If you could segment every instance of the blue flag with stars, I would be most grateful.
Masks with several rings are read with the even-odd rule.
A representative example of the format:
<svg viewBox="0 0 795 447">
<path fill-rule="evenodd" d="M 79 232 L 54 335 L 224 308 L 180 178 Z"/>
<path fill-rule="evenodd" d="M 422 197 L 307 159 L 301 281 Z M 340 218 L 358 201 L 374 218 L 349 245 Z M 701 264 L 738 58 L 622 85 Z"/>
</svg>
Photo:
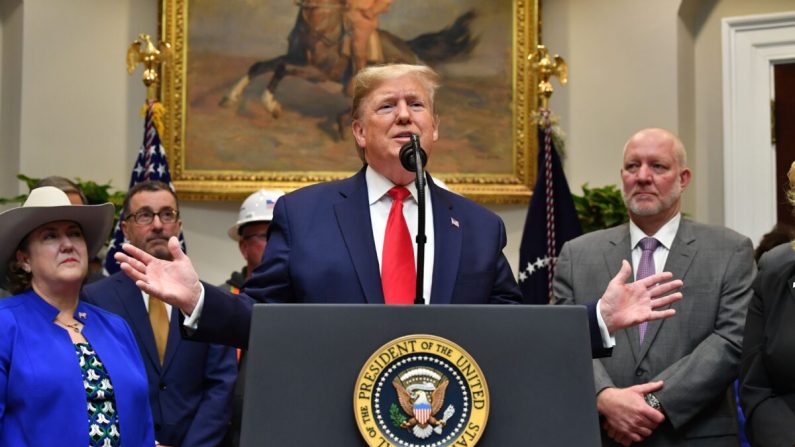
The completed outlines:
<svg viewBox="0 0 795 447">
<path fill-rule="evenodd" d="M 162 145 L 155 120 L 158 113 L 162 113 L 162 106 L 156 101 L 147 101 L 144 125 L 144 139 L 131 174 L 129 189 L 142 181 L 158 181 L 168 184 L 173 192 L 174 188 L 172 183 L 165 151 Z M 120 225 L 125 218 L 123 211 L 114 229 L 113 235 L 110 241 L 104 267 L 108 274 L 114 274 L 120 270 L 119 265 L 113 255 L 121 249 L 121 245 L 126 241 Z M 186 249 L 183 235 L 180 231 L 179 239 L 184 252 Z"/>
<path fill-rule="evenodd" d="M 552 297 L 552 283 L 555 262 L 564 243 L 582 234 L 581 228 L 572 197 L 559 157 L 553 146 L 548 110 L 542 110 L 542 124 L 539 128 L 538 173 L 536 182 L 528 211 L 520 248 L 520 252 L 518 282 L 526 304 L 548 304 Z"/>
</svg>

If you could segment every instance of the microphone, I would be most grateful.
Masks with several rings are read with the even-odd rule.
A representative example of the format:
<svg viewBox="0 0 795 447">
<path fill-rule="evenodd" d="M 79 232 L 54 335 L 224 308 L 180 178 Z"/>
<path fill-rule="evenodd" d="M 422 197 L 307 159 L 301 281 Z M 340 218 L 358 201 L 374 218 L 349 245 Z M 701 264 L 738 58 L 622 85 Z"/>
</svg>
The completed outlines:
<svg viewBox="0 0 795 447">
<path fill-rule="evenodd" d="M 413 148 L 416 148 L 424 168 L 427 163 L 427 153 L 422 148 L 420 144 L 418 135 L 414 134 L 411 134 L 411 141 L 402 146 L 399 152 L 399 156 L 402 166 L 407 170 L 411 172 L 416 172 L 416 165 Z"/>
<path fill-rule="evenodd" d="M 427 240 L 425 232 L 425 186 L 426 182 L 424 170 L 423 169 L 427 162 L 427 154 L 420 145 L 419 136 L 415 134 L 411 134 L 409 142 L 402 146 L 399 152 L 399 156 L 402 166 L 409 171 L 415 173 L 415 185 L 417 189 L 418 201 L 418 213 L 417 217 L 418 223 L 417 227 L 418 231 L 415 241 L 417 245 L 416 274 L 415 305 L 425 305 L 425 300 L 423 294 L 424 272 L 424 252 L 425 244 Z M 417 159 L 420 159 L 420 165 L 417 165 Z"/>
</svg>

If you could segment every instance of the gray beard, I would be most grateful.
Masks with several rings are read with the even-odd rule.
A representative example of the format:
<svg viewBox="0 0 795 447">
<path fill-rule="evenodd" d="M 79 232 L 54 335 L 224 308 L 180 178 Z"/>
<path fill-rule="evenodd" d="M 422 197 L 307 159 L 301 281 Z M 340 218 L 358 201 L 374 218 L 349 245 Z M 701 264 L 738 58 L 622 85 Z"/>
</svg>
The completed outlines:
<svg viewBox="0 0 795 447">
<path fill-rule="evenodd" d="M 656 215 L 672 208 L 681 196 L 681 187 L 677 185 L 667 196 L 661 198 L 659 202 L 653 206 L 643 207 L 633 203 L 632 199 L 627 197 L 626 193 L 622 192 L 623 201 L 628 210 L 633 214 L 637 216 L 647 217 Z"/>
</svg>

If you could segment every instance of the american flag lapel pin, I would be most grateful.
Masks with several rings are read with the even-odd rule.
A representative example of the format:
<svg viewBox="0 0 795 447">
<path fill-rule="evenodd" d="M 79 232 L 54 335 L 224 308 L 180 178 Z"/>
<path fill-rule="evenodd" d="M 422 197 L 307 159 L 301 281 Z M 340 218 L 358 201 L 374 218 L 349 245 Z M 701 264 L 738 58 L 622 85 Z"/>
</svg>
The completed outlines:
<svg viewBox="0 0 795 447">
<path fill-rule="evenodd" d="M 452 217 L 451 218 L 451 224 L 456 227 L 459 228 L 460 228 L 460 226 L 459 221 Z"/>
</svg>

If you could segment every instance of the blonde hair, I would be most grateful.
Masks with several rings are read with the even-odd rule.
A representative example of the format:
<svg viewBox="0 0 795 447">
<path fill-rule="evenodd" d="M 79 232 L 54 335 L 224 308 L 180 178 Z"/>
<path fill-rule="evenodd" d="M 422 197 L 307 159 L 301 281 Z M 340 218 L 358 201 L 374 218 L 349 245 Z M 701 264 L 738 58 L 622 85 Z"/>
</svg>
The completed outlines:
<svg viewBox="0 0 795 447">
<path fill-rule="evenodd" d="M 388 80 L 398 78 L 404 76 L 413 76 L 418 79 L 426 90 L 429 98 L 431 110 L 433 110 L 433 105 L 435 93 L 440 84 L 439 79 L 439 75 L 431 68 L 423 65 L 401 64 L 387 64 L 367 67 L 359 71 L 352 81 L 354 86 L 354 92 L 351 112 L 354 119 L 359 118 L 361 104 L 364 99 L 384 82 Z"/>
<path fill-rule="evenodd" d="M 352 117 L 355 121 L 360 118 L 361 107 L 364 100 L 376 89 L 386 81 L 404 76 L 412 76 L 418 80 L 428 94 L 429 106 L 432 113 L 434 109 L 434 99 L 436 91 L 440 85 L 440 76 L 431 68 L 423 65 L 401 64 L 388 64 L 367 67 L 359 71 L 353 79 L 353 96 L 351 112 Z M 356 144 L 356 148 L 360 159 L 365 163 L 364 150 Z"/>
</svg>

